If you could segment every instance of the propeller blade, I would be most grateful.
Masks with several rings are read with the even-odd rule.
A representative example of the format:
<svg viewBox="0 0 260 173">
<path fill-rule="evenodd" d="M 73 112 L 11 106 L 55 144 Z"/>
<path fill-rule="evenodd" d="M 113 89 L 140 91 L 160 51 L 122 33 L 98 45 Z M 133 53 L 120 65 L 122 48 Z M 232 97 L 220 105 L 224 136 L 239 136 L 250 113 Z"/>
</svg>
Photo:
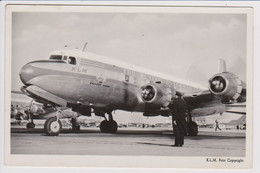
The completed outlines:
<svg viewBox="0 0 260 173">
<path fill-rule="evenodd" d="M 218 70 L 219 73 L 226 72 L 226 63 L 224 59 L 219 59 Z"/>
</svg>

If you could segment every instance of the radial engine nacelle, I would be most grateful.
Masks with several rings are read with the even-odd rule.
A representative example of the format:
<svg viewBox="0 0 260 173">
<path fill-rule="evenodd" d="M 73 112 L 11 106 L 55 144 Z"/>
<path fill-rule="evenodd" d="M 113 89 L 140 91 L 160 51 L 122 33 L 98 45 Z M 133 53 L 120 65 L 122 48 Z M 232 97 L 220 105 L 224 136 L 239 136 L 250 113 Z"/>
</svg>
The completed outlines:
<svg viewBox="0 0 260 173">
<path fill-rule="evenodd" d="M 172 98 L 175 94 L 176 91 L 174 91 L 170 88 L 160 83 L 150 83 L 152 84 L 148 84 L 142 87 L 141 88 L 141 97 L 144 102 L 151 105 L 154 108 L 159 108 L 161 107 L 166 108 L 171 102 Z"/>
<path fill-rule="evenodd" d="M 238 102 L 245 102 L 246 100 L 246 86 L 244 82 L 240 80 L 237 76 L 229 72 L 222 72 L 224 73 L 219 73 L 214 75 L 209 81 L 209 88 L 210 92 L 217 96 L 219 96 L 223 102 L 237 101 Z"/>
</svg>

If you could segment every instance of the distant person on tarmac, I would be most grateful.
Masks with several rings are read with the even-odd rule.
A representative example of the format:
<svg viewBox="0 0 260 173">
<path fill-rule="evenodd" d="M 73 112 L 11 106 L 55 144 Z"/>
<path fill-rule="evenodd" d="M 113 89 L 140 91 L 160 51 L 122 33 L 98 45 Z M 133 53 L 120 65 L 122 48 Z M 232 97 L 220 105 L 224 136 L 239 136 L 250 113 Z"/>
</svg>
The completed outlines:
<svg viewBox="0 0 260 173">
<path fill-rule="evenodd" d="M 219 128 L 220 132 L 221 130 L 219 126 L 219 124 L 217 120 L 215 120 L 215 130 L 216 132 Z"/>
<path fill-rule="evenodd" d="M 184 144 L 184 136 L 187 132 L 187 125 L 185 117 L 187 110 L 187 106 L 185 101 L 180 93 L 176 93 L 176 97 L 173 101 L 172 108 L 172 120 L 173 130 L 175 138 L 175 144 L 171 146 L 176 147 L 182 147 Z"/>
</svg>

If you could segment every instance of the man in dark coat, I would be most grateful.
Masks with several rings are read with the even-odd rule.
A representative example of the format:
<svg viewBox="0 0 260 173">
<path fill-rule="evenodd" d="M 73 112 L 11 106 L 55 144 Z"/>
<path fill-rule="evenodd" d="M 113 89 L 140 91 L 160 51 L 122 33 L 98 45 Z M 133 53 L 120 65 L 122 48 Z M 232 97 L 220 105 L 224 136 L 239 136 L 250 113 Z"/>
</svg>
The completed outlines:
<svg viewBox="0 0 260 173">
<path fill-rule="evenodd" d="M 172 146 L 181 147 L 184 145 L 184 136 L 187 132 L 187 125 L 185 117 L 187 112 L 187 107 L 186 103 L 180 93 L 176 93 L 176 97 L 173 101 L 172 108 L 172 120 L 173 130 L 175 137 L 175 144 Z"/>
</svg>

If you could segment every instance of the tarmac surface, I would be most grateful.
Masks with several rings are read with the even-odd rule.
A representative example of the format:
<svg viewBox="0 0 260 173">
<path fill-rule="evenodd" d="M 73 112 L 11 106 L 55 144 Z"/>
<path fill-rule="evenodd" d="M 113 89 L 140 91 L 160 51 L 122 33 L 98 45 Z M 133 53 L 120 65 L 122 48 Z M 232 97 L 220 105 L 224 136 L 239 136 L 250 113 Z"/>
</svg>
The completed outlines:
<svg viewBox="0 0 260 173">
<path fill-rule="evenodd" d="M 81 127 L 81 131 L 73 132 L 68 129 L 63 129 L 59 136 L 46 136 L 42 128 L 37 127 L 34 129 L 27 129 L 24 127 L 18 127 L 16 126 L 11 128 L 11 154 L 35 154 L 58 155 L 103 155 L 134 156 L 196 156 L 233 157 L 245 157 L 245 142 L 246 144 L 245 130 L 224 130 L 215 132 L 213 128 L 205 129 L 199 129 L 199 136 L 185 136 L 185 143 L 183 147 L 171 147 L 174 141 L 174 137 L 170 128 L 137 128 L 133 127 L 125 128 L 119 128 L 117 134 L 105 134 L 100 132 L 99 128 L 94 127 L 92 128 Z"/>
</svg>

